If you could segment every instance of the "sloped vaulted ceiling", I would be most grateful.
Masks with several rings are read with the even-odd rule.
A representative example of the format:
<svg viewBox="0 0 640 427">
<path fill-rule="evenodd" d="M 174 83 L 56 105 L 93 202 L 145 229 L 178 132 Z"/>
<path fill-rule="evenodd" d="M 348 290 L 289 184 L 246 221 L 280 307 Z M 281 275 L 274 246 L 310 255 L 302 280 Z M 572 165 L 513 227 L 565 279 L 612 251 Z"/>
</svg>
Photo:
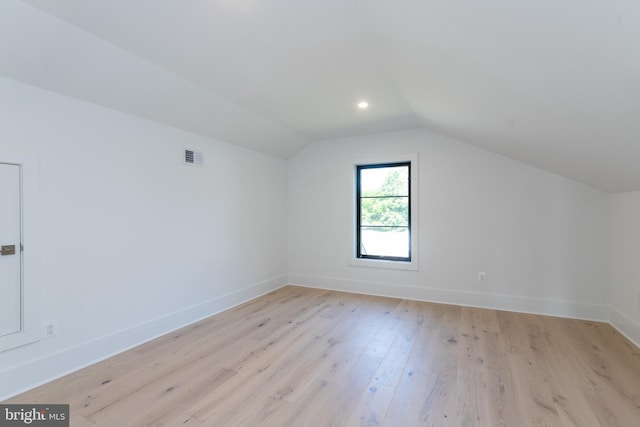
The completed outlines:
<svg viewBox="0 0 640 427">
<path fill-rule="evenodd" d="M 286 158 L 313 140 L 416 127 L 423 127 L 612 192 L 640 190 L 640 2 L 633 0 L 420 0 L 275 0 L 269 1 L 247 0 L 4 0 L 0 6 L 0 74 L 5 76 Z M 367 99 L 371 108 L 362 112 L 354 106 L 361 99 Z"/>
</svg>

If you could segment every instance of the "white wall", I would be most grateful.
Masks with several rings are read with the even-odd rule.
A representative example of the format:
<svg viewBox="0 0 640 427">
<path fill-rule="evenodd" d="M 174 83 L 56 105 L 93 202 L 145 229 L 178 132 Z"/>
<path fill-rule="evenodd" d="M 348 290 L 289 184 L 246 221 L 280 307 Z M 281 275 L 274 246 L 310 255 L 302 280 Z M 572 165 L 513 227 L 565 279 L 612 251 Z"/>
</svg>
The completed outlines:
<svg viewBox="0 0 640 427">
<path fill-rule="evenodd" d="M 408 131 L 315 142 L 289 160 L 288 170 L 289 258 L 289 282 L 297 284 L 461 304 L 602 320 L 608 320 L 609 194 L 559 176 L 427 131 Z M 401 155 L 413 153 L 419 154 L 419 271 L 402 271 L 352 266 L 348 263 L 351 241 L 349 234 L 350 161 L 368 156 Z M 488 281 L 481 286 L 476 280 L 479 271 L 487 272 Z"/>
<path fill-rule="evenodd" d="M 612 199 L 611 230 L 611 323 L 633 340 L 640 346 L 640 192 L 613 194 Z"/>
<path fill-rule="evenodd" d="M 24 389 L 275 288 L 287 282 L 279 261 L 286 261 L 286 170 L 285 161 L 32 87 L 0 78 L 0 151 L 38 157 L 39 162 L 40 274 L 42 307 L 41 320 L 58 320 L 60 334 L 36 343 L 0 353 L 0 399 Z M 203 151 L 207 165 L 201 168 L 182 165 L 184 147 Z"/>
</svg>

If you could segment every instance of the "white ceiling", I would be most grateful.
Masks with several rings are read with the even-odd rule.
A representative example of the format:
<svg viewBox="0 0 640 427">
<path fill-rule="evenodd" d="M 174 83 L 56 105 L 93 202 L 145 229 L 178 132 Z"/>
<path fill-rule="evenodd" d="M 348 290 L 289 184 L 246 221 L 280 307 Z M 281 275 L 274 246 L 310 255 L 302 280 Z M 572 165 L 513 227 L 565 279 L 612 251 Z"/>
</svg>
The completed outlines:
<svg viewBox="0 0 640 427">
<path fill-rule="evenodd" d="M 632 0 L 319 0 L 189 0 L 4 0 L 0 8 L 0 74 L 35 85 L 286 158 L 314 140 L 407 128 L 422 127 L 613 192 L 640 190 L 640 2 Z M 354 108 L 359 99 L 367 99 L 371 106 L 366 112 Z"/>
</svg>

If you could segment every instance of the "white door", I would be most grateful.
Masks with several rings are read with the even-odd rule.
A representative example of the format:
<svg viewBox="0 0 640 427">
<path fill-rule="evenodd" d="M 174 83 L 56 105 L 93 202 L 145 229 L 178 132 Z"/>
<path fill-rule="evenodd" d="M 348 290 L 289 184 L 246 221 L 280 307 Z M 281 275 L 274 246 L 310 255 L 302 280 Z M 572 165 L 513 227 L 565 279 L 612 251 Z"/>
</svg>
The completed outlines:
<svg viewBox="0 0 640 427">
<path fill-rule="evenodd" d="M 0 337 L 21 331 L 21 329 L 21 224 L 20 166 L 0 163 Z"/>
</svg>

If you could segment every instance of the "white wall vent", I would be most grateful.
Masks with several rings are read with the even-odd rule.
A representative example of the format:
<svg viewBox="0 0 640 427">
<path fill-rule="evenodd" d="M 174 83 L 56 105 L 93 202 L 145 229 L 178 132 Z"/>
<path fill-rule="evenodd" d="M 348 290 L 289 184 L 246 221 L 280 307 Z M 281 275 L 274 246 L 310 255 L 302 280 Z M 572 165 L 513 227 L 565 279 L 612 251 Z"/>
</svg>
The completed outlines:
<svg viewBox="0 0 640 427">
<path fill-rule="evenodd" d="M 204 158 L 202 153 L 189 149 L 185 149 L 184 154 L 184 164 L 191 165 L 197 165 L 201 166 L 204 162 Z"/>
</svg>

